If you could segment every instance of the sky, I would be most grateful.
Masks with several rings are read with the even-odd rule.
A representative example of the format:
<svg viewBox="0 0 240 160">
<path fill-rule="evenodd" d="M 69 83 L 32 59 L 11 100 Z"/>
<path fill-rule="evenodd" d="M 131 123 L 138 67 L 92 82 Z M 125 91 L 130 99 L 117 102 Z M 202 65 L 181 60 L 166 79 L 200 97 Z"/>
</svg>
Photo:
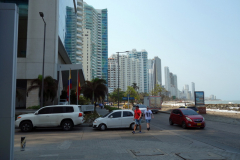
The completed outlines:
<svg viewBox="0 0 240 160">
<path fill-rule="evenodd" d="M 184 85 L 188 84 L 191 89 L 191 82 L 195 82 L 195 91 L 204 91 L 205 96 L 215 95 L 217 99 L 228 100 L 240 100 L 240 0 L 159 0 L 85 0 L 85 2 L 97 9 L 108 9 L 108 42 L 109 56 L 117 52 L 125 51 L 135 49 L 139 51 L 145 49 L 148 53 L 148 59 L 158 56 L 161 60 L 162 64 L 162 79 L 163 85 L 165 84 L 164 67 L 167 66 L 172 73 L 177 75 L 178 83 L 178 89 L 182 90 Z"/>
</svg>

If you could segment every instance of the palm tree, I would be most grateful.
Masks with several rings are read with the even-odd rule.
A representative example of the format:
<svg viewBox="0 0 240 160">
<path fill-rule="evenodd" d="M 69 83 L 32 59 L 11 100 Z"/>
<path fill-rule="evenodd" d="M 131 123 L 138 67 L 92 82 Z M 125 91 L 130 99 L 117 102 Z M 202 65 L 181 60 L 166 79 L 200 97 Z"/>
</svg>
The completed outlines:
<svg viewBox="0 0 240 160">
<path fill-rule="evenodd" d="M 134 89 L 135 90 L 137 91 L 139 88 L 137 85 L 137 83 L 133 83 L 132 86 Z"/>
<path fill-rule="evenodd" d="M 82 87 L 82 92 L 85 98 L 86 97 L 88 99 L 92 99 L 92 104 L 94 104 L 95 106 L 94 110 L 96 110 L 96 100 L 97 101 L 101 99 L 105 99 L 106 96 L 108 92 L 108 89 L 106 85 L 106 80 L 102 79 L 101 79 L 96 78 L 91 81 L 86 81 L 84 85 Z"/>
<path fill-rule="evenodd" d="M 44 82 L 44 86 L 43 99 L 46 100 L 51 99 L 52 103 L 54 100 L 57 95 L 58 86 L 57 84 L 57 80 L 53 79 L 51 76 L 47 76 L 46 78 L 45 76 Z M 39 89 L 38 95 L 39 97 L 39 103 L 40 105 L 40 100 L 42 85 L 42 76 L 40 75 L 39 74 L 38 78 L 34 79 L 31 81 L 31 85 L 28 89 L 27 92 L 29 92 L 35 89 Z"/>
</svg>

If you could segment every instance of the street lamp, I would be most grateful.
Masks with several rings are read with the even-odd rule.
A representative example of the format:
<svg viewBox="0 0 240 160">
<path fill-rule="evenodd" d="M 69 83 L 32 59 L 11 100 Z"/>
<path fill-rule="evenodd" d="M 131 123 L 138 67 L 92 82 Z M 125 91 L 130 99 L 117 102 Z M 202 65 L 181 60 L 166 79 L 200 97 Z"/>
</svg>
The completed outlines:
<svg viewBox="0 0 240 160">
<path fill-rule="evenodd" d="M 43 91 L 44 87 L 44 66 L 45 52 L 45 42 L 46 28 L 46 23 L 43 17 L 44 17 L 44 16 L 43 12 L 39 12 L 40 16 L 41 17 L 42 17 L 44 24 L 44 37 L 43 52 L 43 59 L 42 74 L 42 81 L 41 96 L 41 102 L 40 107 L 43 107 L 43 93 L 44 89 Z"/>
<path fill-rule="evenodd" d="M 118 53 L 118 109 L 119 107 L 119 53 L 125 53 L 130 51 L 127 51 L 123 52 L 115 52 Z"/>
</svg>

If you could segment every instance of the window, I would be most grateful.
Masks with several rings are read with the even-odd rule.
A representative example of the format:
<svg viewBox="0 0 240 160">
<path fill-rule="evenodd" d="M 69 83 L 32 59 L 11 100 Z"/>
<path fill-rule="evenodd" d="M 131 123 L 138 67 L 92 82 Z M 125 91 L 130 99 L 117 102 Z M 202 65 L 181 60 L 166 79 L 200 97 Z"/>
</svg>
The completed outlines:
<svg viewBox="0 0 240 160">
<path fill-rule="evenodd" d="M 109 116 L 109 119 L 112 115 L 112 118 L 117 118 L 121 117 L 121 111 L 117 111 L 119 112 L 115 112 Z"/>
<path fill-rule="evenodd" d="M 63 107 L 51 107 L 52 109 L 52 113 L 63 113 Z"/>
<path fill-rule="evenodd" d="M 39 111 L 38 114 L 50 114 L 50 109 L 52 108 L 48 107 L 46 108 L 44 108 Z"/>
<path fill-rule="evenodd" d="M 173 112 L 171 113 L 177 114 L 177 110 L 173 110 Z"/>
<path fill-rule="evenodd" d="M 73 107 L 65 107 L 65 113 L 67 113 L 74 112 L 74 111 Z"/>
<path fill-rule="evenodd" d="M 127 111 L 123 111 L 123 117 L 128 117 L 133 116 L 132 112 Z"/>
</svg>

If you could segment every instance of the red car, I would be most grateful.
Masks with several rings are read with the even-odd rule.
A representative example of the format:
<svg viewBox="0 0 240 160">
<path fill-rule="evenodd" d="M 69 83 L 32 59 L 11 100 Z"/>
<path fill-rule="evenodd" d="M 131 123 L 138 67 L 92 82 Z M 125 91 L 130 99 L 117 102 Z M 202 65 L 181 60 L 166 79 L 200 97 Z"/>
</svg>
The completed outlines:
<svg viewBox="0 0 240 160">
<path fill-rule="evenodd" d="M 205 121 L 203 116 L 198 114 L 198 113 L 191 109 L 185 108 L 180 108 L 178 109 L 173 109 L 170 115 L 169 119 L 169 123 L 170 125 L 177 124 L 182 126 L 182 128 L 195 127 L 205 128 Z"/>
</svg>

